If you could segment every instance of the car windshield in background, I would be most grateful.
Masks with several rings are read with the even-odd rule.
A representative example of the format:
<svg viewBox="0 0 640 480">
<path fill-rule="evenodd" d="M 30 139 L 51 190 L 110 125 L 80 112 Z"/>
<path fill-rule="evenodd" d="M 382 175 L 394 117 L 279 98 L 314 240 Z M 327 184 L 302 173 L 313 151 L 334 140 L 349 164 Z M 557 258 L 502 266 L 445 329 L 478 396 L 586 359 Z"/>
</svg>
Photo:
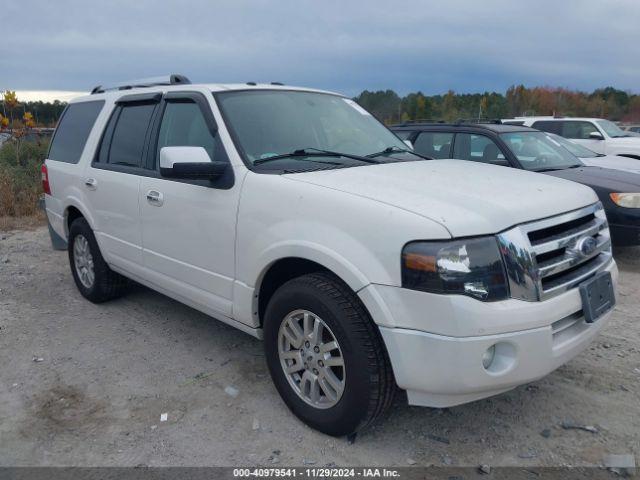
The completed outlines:
<svg viewBox="0 0 640 480">
<path fill-rule="evenodd" d="M 608 136 L 613 138 L 628 137 L 631 135 L 621 129 L 614 123 L 608 120 L 598 120 L 597 123 L 605 132 Z"/>
<path fill-rule="evenodd" d="M 572 154 L 580 158 L 595 158 L 601 156 L 601 155 L 581 145 L 572 142 L 558 135 L 549 133 L 547 135 L 551 141 L 556 143 L 565 148 Z"/>
<path fill-rule="evenodd" d="M 388 156 L 381 153 L 387 151 L 408 151 L 407 145 L 372 116 L 352 100 L 335 95 L 311 92 L 276 90 L 257 90 L 215 93 L 216 98 L 241 152 L 249 162 L 265 163 L 264 160 L 277 156 L 287 161 L 328 163 L 318 159 L 317 150 L 363 157 L 377 153 L 382 155 L 379 161 L 394 161 Z M 358 159 L 332 156 L 331 162 L 354 164 Z M 316 150 L 316 154 L 307 156 L 299 153 Z"/>
<path fill-rule="evenodd" d="M 509 147 L 519 161 L 523 168 L 532 171 L 547 171 L 578 167 L 583 165 L 581 161 L 567 150 L 549 138 L 546 133 L 540 132 L 518 132 L 514 133 L 505 133 L 500 135 L 503 140 Z"/>
</svg>

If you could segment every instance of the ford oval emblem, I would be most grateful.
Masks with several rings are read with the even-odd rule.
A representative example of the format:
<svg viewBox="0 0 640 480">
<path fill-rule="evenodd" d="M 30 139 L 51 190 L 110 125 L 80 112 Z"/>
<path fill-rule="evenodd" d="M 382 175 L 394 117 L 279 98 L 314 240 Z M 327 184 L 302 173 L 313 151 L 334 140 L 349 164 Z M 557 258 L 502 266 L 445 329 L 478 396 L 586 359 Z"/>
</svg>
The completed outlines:
<svg viewBox="0 0 640 480">
<path fill-rule="evenodd" d="M 575 251 L 584 257 L 590 256 L 596 251 L 597 247 L 597 242 L 595 238 L 591 236 L 581 238 L 577 243 L 576 242 Z"/>
</svg>

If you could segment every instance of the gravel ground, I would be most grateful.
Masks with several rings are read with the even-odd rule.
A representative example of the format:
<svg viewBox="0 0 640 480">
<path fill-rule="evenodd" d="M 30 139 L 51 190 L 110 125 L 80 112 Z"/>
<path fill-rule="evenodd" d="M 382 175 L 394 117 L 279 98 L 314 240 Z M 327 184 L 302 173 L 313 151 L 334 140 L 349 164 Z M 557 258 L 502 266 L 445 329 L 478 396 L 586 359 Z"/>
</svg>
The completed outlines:
<svg viewBox="0 0 640 480">
<path fill-rule="evenodd" d="M 482 401 L 449 409 L 416 408 L 399 399 L 386 420 L 359 435 L 354 443 L 321 435 L 302 424 L 287 410 L 270 381 L 259 341 L 155 292 L 136 286 L 127 297 L 98 306 L 83 299 L 75 288 L 68 267 L 66 252 L 52 251 L 45 227 L 30 231 L 0 232 L 0 465 L 160 466 L 165 465 L 389 465 L 531 466 L 600 465 L 607 454 L 640 454 L 640 248 L 617 252 L 620 270 L 619 303 L 611 323 L 587 351 L 543 380 Z"/>
</svg>

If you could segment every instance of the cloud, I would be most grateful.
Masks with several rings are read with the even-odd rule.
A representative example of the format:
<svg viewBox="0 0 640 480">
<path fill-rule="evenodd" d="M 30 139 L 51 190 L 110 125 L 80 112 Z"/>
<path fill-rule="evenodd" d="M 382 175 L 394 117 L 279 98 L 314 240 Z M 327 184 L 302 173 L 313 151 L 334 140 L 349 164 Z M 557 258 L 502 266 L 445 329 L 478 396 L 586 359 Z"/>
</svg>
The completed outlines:
<svg viewBox="0 0 640 480">
<path fill-rule="evenodd" d="M 636 60 L 640 34 L 637 24 L 640 2 L 633 0 L 595 0 L 516 2 L 511 0 L 385 1 L 244 0 L 194 1 L 113 1 L 107 2 L 22 0 L 3 7 L 4 16 L 20 21 L 4 22 L 3 41 L 0 45 L 0 88 L 86 90 L 96 85 L 168 73 L 183 73 L 198 82 L 274 81 L 323 88 L 354 94 L 363 89 L 392 88 L 401 93 L 419 90 L 426 92 L 504 90 L 511 84 L 548 85 L 587 89 L 608 85 L 638 91 L 640 66 Z"/>
</svg>

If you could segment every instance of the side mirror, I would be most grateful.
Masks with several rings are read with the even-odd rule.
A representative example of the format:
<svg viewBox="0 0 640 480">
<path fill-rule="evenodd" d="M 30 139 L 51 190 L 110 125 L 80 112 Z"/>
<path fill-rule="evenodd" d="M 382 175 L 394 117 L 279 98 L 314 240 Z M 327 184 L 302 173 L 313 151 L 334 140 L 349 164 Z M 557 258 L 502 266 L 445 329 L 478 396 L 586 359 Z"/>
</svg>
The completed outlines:
<svg viewBox="0 0 640 480">
<path fill-rule="evenodd" d="M 197 179 L 214 179 L 220 177 L 225 171 L 228 165 L 226 162 L 212 162 L 207 152 L 203 147 L 188 146 L 174 146 L 170 147 L 162 147 L 160 151 L 160 171 L 162 176 L 170 178 Z"/>
<path fill-rule="evenodd" d="M 589 135 L 589 139 L 594 140 L 604 140 L 604 138 L 601 133 L 597 132 L 591 132 Z"/>
</svg>

